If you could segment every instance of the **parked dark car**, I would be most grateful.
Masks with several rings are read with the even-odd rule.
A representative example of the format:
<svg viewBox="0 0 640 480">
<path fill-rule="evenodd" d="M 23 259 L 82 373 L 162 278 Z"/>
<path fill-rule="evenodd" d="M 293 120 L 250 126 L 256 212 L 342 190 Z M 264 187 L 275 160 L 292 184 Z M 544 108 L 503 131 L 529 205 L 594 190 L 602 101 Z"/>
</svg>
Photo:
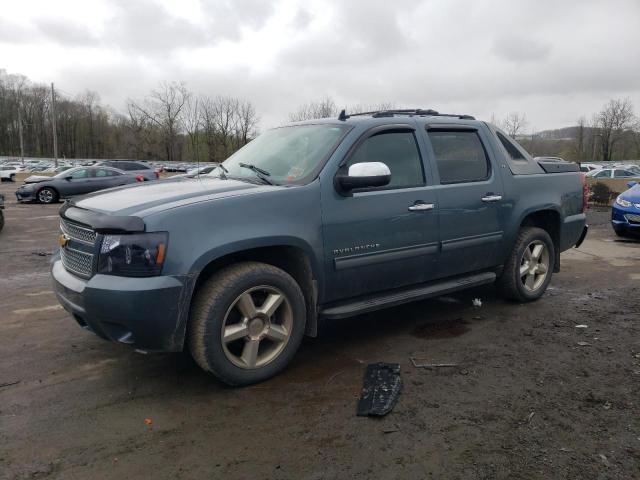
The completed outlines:
<svg viewBox="0 0 640 480">
<path fill-rule="evenodd" d="M 199 365 L 231 385 L 247 385 L 278 374 L 293 358 L 305 335 L 316 336 L 319 318 L 341 318 L 494 282 L 504 296 L 524 303 L 541 298 L 560 264 L 560 252 L 579 245 L 586 235 L 585 212 L 588 190 L 576 163 L 536 161 L 516 142 L 494 126 L 465 115 L 442 115 L 430 110 L 380 112 L 297 123 L 267 131 L 234 154 L 209 175 L 121 188 L 66 202 L 61 211 L 61 247 L 51 265 L 57 299 L 81 326 L 108 340 L 129 344 L 142 351 L 179 351 L 188 348 Z"/>
<path fill-rule="evenodd" d="M 141 175 L 145 181 L 157 180 L 159 177 L 160 169 L 157 169 L 145 163 L 136 161 L 122 160 L 109 160 L 107 161 L 102 161 L 95 164 L 95 166 L 106 166 L 125 171 L 125 172 L 137 175 Z"/>
<path fill-rule="evenodd" d="M 129 173 L 115 168 L 95 167 L 78 167 L 66 170 L 52 177 L 48 176 L 31 176 L 25 179 L 24 184 L 15 192 L 18 202 L 26 202 L 35 201 L 46 204 L 57 202 L 59 199 L 124 185 L 144 181 L 142 176 Z"/>
</svg>

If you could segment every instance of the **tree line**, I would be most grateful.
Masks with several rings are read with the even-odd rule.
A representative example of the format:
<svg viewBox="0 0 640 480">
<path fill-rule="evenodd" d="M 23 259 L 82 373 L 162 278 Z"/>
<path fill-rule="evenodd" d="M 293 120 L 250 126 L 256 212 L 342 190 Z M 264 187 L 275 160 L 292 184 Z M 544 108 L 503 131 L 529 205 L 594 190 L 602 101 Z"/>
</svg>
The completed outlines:
<svg viewBox="0 0 640 480">
<path fill-rule="evenodd" d="M 59 158 L 122 158 L 173 161 L 222 161 L 257 135 L 259 118 L 253 104 L 249 100 L 223 95 L 199 95 L 188 90 L 184 82 L 162 82 L 145 97 L 127 100 L 126 112 L 120 112 L 102 104 L 97 93 L 88 91 L 74 97 L 55 90 L 55 114 Z M 528 122 L 525 113 L 513 112 L 500 119 L 492 116 L 491 121 L 519 141 L 533 156 L 557 156 L 576 161 L 607 161 L 640 158 L 640 122 L 629 99 L 612 99 L 588 120 L 584 117 L 578 118 L 577 125 L 559 130 L 527 133 Z M 53 157 L 53 95 L 50 86 L 32 82 L 22 75 L 9 74 L 0 68 L 0 155 L 20 156 L 43 157 Z M 287 116 L 290 121 L 297 121 L 338 116 L 339 109 L 332 97 L 326 97 L 301 105 Z M 353 105 L 347 108 L 348 113 L 392 109 L 397 107 L 391 102 L 369 105 Z"/>
<path fill-rule="evenodd" d="M 198 95 L 189 91 L 183 82 L 162 82 L 144 98 L 127 100 L 126 112 L 119 112 L 101 103 L 98 94 L 91 91 L 72 97 L 48 86 L 32 82 L 22 75 L 9 74 L 0 69 L 0 155 L 20 156 L 22 150 L 27 157 L 53 157 L 53 112 L 55 111 L 58 153 L 58 158 L 120 158 L 174 161 L 222 161 L 257 135 L 258 116 L 252 103 L 244 99 L 221 95 L 212 96 Z"/>
</svg>

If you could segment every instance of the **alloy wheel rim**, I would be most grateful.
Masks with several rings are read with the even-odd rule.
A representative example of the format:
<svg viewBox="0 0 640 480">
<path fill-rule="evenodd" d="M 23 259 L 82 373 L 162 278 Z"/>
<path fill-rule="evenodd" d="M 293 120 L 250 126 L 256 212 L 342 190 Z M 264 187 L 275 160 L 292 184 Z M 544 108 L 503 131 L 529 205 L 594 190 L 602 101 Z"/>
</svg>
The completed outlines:
<svg viewBox="0 0 640 480">
<path fill-rule="evenodd" d="M 550 257 L 548 248 L 541 240 L 533 240 L 524 250 L 521 260 L 519 270 L 520 280 L 525 290 L 533 292 L 539 289 L 544 283 L 548 274 L 550 266 Z"/>
<path fill-rule="evenodd" d="M 45 189 L 40 192 L 39 193 L 39 200 L 44 203 L 49 203 L 52 201 L 53 197 L 52 193 L 49 190 Z"/>
<path fill-rule="evenodd" d="M 221 340 L 224 353 L 228 360 L 238 367 L 245 369 L 257 369 L 265 366 L 277 358 L 282 352 L 290 339 L 293 323 L 293 314 L 290 302 L 281 290 L 271 286 L 258 286 L 246 290 L 236 298 L 227 311 L 222 325 Z"/>
</svg>

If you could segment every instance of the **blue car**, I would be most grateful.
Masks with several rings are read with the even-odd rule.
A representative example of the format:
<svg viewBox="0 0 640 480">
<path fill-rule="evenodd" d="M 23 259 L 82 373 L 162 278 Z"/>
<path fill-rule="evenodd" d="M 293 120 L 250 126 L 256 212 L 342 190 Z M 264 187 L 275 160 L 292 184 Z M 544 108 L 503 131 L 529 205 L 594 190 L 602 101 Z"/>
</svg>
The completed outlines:
<svg viewBox="0 0 640 480">
<path fill-rule="evenodd" d="M 640 236 L 640 184 L 634 181 L 628 183 L 629 189 L 618 196 L 612 208 L 612 225 L 615 232 L 618 236 L 625 237 L 635 235 Z"/>
</svg>

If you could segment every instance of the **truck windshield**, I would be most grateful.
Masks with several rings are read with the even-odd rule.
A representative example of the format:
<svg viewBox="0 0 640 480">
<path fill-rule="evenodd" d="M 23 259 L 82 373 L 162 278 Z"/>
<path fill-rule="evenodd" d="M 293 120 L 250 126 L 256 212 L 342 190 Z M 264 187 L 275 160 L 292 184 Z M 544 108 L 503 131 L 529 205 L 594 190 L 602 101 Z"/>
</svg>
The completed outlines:
<svg viewBox="0 0 640 480">
<path fill-rule="evenodd" d="M 227 176 L 256 179 L 261 177 L 260 171 L 268 172 L 268 179 L 270 183 L 279 184 L 304 184 L 311 180 L 323 160 L 331 153 L 343 136 L 348 127 L 339 125 L 301 125 L 273 129 L 266 132 L 256 138 L 223 162 Z M 216 176 L 220 175 L 220 170 L 216 169 L 209 175 Z"/>
</svg>

